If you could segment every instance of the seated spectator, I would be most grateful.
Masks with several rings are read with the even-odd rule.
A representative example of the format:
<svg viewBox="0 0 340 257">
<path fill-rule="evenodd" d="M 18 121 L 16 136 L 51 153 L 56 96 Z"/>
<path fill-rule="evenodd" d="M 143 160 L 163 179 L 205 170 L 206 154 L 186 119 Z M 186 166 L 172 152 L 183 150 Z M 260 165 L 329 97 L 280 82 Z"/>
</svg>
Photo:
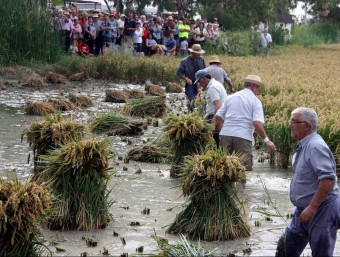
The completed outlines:
<svg viewBox="0 0 340 257">
<path fill-rule="evenodd" d="M 172 32 L 169 36 L 169 38 L 165 43 L 164 48 L 163 46 L 163 51 L 174 55 L 176 52 L 176 46 L 177 44 L 175 38 L 174 40 L 174 35 Z"/>
<path fill-rule="evenodd" d="M 145 55 L 151 55 L 156 53 L 163 54 L 165 53 L 162 46 L 158 44 L 157 43 L 152 34 L 153 33 L 149 33 L 148 37 L 146 41 L 146 48 L 147 54 Z"/>
</svg>

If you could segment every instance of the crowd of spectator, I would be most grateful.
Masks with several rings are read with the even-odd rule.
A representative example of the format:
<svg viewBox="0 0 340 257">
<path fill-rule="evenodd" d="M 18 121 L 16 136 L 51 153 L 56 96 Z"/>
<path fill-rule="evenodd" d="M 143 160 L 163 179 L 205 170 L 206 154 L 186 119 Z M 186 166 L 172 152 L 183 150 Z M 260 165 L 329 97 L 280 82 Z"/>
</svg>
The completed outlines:
<svg viewBox="0 0 340 257">
<path fill-rule="evenodd" d="M 127 44 L 133 46 L 133 54 L 149 56 L 154 54 L 173 55 L 179 55 L 186 56 L 188 53 L 188 48 L 197 43 L 203 46 L 209 42 L 210 45 L 215 45 L 220 33 L 220 25 L 216 17 L 213 22 L 209 22 L 205 19 L 196 21 L 181 17 L 177 19 L 171 16 L 165 17 L 140 15 L 132 13 L 117 15 L 93 11 L 91 14 L 84 11 L 78 11 L 75 6 L 69 9 L 63 10 L 52 9 L 54 29 L 60 32 L 61 38 L 61 42 L 65 51 L 69 53 L 76 53 L 82 56 L 97 56 L 105 54 L 106 49 L 115 45 L 120 45 Z"/>
</svg>

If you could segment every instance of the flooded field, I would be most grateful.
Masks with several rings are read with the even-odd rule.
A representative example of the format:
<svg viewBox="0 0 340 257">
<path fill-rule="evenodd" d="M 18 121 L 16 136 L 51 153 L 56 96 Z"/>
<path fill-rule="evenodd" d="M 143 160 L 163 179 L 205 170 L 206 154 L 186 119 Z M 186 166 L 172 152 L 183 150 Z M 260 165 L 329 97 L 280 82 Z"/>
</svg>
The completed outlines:
<svg viewBox="0 0 340 257">
<path fill-rule="evenodd" d="M 73 231 L 65 232 L 53 231 L 43 228 L 43 233 L 53 256 L 79 256 L 86 251 L 88 256 L 102 256 L 105 248 L 111 256 L 119 256 L 124 253 L 128 253 L 130 257 L 136 254 L 136 248 L 143 246 L 145 255 L 158 253 L 157 242 L 150 236 L 154 234 L 167 238 L 172 243 L 178 242 L 179 236 L 165 234 L 166 227 L 175 219 L 176 214 L 180 211 L 185 200 L 181 195 L 178 180 L 170 178 L 170 166 L 165 164 L 156 164 L 133 162 L 125 164 L 122 160 L 118 160 L 118 156 L 124 156 L 128 150 L 147 141 L 157 138 L 160 134 L 163 121 L 159 119 L 160 127 L 149 126 L 142 136 L 130 138 L 131 144 L 117 136 L 109 137 L 113 151 L 117 153 L 116 159 L 112 161 L 115 173 L 110 182 L 110 186 L 113 187 L 112 196 L 115 202 L 110 210 L 114 219 L 107 228 L 95 231 Z M 216 255 L 225 256 L 232 253 L 238 256 L 275 256 L 276 243 L 287 221 L 287 214 L 291 214 L 293 207 L 289 199 L 290 170 L 283 170 L 270 166 L 267 162 L 261 163 L 256 161 L 253 172 L 247 173 L 247 183 L 243 186 L 239 186 L 239 195 L 245 202 L 248 221 L 252 229 L 252 235 L 248 238 L 219 242 L 200 242 L 209 249 L 219 248 Z M 122 104 L 104 103 L 105 90 L 109 88 L 144 88 L 139 85 L 126 85 L 109 83 L 97 81 L 92 81 L 81 84 L 70 84 L 63 86 L 50 87 L 41 91 L 36 91 L 15 86 L 6 88 L 0 92 L 0 177 L 17 177 L 23 181 L 29 178 L 31 165 L 28 146 L 25 138 L 21 143 L 21 132 L 39 117 L 25 115 L 24 106 L 27 100 L 41 100 L 53 97 L 66 97 L 70 92 L 85 93 L 93 99 L 96 103 L 94 107 L 80 110 L 72 113 L 74 119 L 86 124 L 95 114 L 107 111 Z M 184 100 L 184 94 L 167 94 L 168 107 L 177 113 Z M 87 247 L 83 237 L 98 241 L 98 245 L 94 247 Z M 340 255 L 340 244 L 336 244 L 334 255 Z M 140 226 L 130 226 L 130 222 L 139 222 Z M 150 209 L 150 214 L 143 214 L 144 208 Z M 310 249 L 305 249 L 304 256 L 310 255 Z M 258 159 L 259 152 L 254 152 L 254 160 Z M 264 212 L 272 213 L 277 216 L 264 215 Z M 56 247 L 66 250 L 58 252 Z M 275 206 L 279 213 L 275 213 Z M 142 172 L 136 173 L 139 168 Z"/>
</svg>

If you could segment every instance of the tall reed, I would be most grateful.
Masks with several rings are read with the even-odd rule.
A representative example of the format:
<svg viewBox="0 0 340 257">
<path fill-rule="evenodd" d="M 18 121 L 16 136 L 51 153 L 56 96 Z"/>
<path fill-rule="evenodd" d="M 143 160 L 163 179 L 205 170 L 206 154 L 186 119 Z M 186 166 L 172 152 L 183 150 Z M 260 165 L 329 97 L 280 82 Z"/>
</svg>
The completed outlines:
<svg viewBox="0 0 340 257">
<path fill-rule="evenodd" d="M 0 7 L 0 18 L 1 16 L 0 31 L 1 36 L 0 43 L 0 65 L 12 65 L 17 63 L 21 63 L 34 61 L 43 62 L 53 62 L 57 60 L 61 53 L 59 33 L 52 28 L 50 15 L 34 1 L 18 0 L 13 0 L 9 1 L 2 1 Z"/>
</svg>

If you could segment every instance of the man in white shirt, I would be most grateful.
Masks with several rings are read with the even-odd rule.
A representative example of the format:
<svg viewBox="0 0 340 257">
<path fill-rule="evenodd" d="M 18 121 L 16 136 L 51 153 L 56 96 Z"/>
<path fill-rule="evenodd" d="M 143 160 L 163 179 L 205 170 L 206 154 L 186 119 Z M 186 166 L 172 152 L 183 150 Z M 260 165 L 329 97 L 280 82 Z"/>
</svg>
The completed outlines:
<svg viewBox="0 0 340 257">
<path fill-rule="evenodd" d="M 272 43 L 272 38 L 270 34 L 268 33 L 268 29 L 266 28 L 261 35 L 261 45 L 263 49 L 263 53 L 267 56 L 269 56 L 269 52 L 270 46 Z"/>
<path fill-rule="evenodd" d="M 205 120 L 210 123 L 214 125 L 216 124 L 215 119 L 215 115 L 227 97 L 227 93 L 223 85 L 218 81 L 211 77 L 211 75 L 204 69 L 203 69 L 196 72 L 195 75 L 196 81 L 194 82 L 205 90 L 206 108 Z M 219 131 L 214 130 L 213 134 L 217 147 L 219 147 Z"/>
<path fill-rule="evenodd" d="M 255 141 L 253 135 L 254 129 L 256 131 L 266 144 L 270 150 L 275 150 L 275 144 L 269 140 L 263 127 L 264 121 L 264 115 L 261 101 L 257 97 L 257 96 L 262 85 L 261 78 L 255 75 L 248 75 L 244 80 L 244 89 L 232 95 L 228 96 L 220 109 L 216 112 L 216 129 L 220 131 L 220 143 L 224 150 L 230 154 L 234 152 L 243 155 L 243 163 L 247 170 L 252 170 L 252 166 L 253 162 L 252 157 L 252 147 Z"/>
</svg>

